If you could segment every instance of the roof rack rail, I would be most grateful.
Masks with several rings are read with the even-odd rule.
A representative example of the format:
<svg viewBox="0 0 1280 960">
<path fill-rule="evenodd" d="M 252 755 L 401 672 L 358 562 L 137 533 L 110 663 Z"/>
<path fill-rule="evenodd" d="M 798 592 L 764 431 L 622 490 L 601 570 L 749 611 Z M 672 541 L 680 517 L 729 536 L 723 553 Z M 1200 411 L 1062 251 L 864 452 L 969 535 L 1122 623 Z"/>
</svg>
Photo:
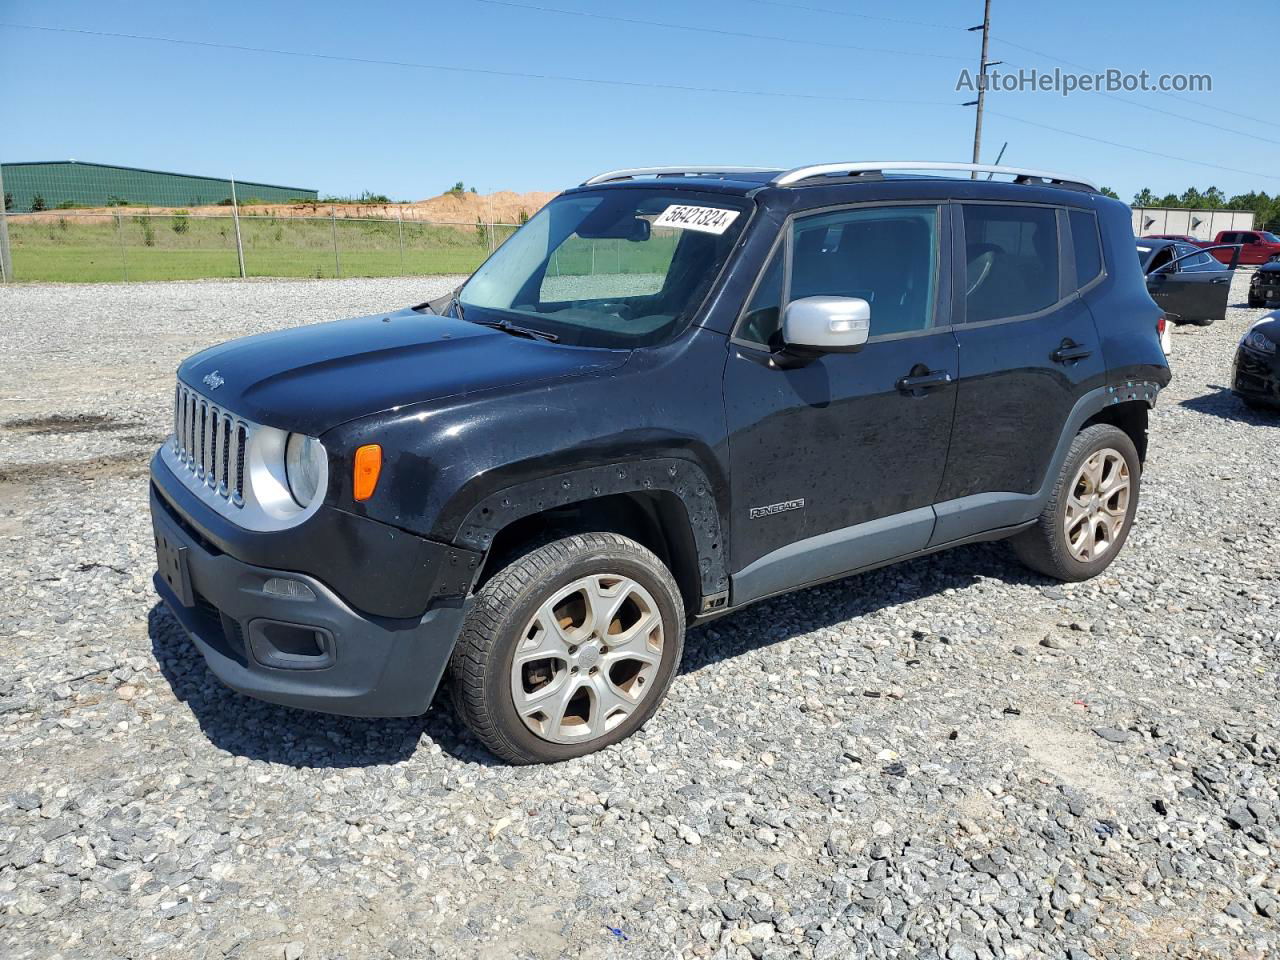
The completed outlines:
<svg viewBox="0 0 1280 960">
<path fill-rule="evenodd" d="M 685 165 L 681 166 L 666 166 L 623 169 L 602 173 L 583 182 L 583 186 L 648 177 L 696 176 L 751 173 L 772 173 L 777 171 L 777 167 L 761 167 L 722 165 Z"/>
<path fill-rule="evenodd" d="M 839 174 L 850 176 L 897 171 L 952 172 L 1001 174 L 1012 176 L 1016 183 L 1048 182 L 1053 185 L 1080 187 L 1095 193 L 1100 192 L 1096 185 L 1082 178 L 1043 171 L 1013 167 L 973 163 L 914 161 L 884 161 L 880 162 L 828 163 L 798 167 L 780 174 L 771 181 L 772 186 L 792 186 L 814 178 Z"/>
</svg>

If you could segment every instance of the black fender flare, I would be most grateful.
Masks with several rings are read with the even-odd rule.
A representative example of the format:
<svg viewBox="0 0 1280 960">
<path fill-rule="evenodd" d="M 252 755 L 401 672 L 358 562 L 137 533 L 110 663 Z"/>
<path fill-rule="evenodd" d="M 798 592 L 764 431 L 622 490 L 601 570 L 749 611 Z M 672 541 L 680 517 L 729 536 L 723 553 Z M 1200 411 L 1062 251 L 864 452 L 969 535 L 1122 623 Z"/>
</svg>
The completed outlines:
<svg viewBox="0 0 1280 960">
<path fill-rule="evenodd" d="M 714 490 L 704 470 L 692 461 L 676 458 L 660 458 L 601 465 L 555 474 L 517 483 L 493 492 L 476 502 L 463 518 L 452 541 L 455 545 L 486 554 L 498 533 L 513 522 L 544 511 L 617 494 L 670 492 L 684 505 L 697 554 L 699 576 L 703 598 L 726 592 L 730 587 L 725 561 L 725 544 Z"/>
</svg>

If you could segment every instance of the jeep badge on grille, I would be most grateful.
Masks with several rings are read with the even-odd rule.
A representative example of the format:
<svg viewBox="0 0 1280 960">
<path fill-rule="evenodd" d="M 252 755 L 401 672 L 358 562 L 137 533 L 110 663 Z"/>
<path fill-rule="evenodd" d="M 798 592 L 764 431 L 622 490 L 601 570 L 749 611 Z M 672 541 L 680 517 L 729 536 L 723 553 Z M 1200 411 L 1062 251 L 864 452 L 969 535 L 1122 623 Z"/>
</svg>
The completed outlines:
<svg viewBox="0 0 1280 960">
<path fill-rule="evenodd" d="M 212 390 L 214 390 L 223 385 L 225 381 L 219 374 L 217 369 L 204 377 L 202 382 Z"/>
</svg>

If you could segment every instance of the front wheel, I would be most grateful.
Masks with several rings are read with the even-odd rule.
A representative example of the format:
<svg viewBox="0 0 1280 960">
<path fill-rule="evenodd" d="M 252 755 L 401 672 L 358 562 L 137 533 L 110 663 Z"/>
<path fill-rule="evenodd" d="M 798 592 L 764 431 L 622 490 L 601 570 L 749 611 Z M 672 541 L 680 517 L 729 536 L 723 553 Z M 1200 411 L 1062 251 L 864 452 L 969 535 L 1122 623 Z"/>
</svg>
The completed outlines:
<svg viewBox="0 0 1280 960">
<path fill-rule="evenodd" d="M 1211 326 L 1215 322 L 1216 318 L 1214 317 L 1200 317 L 1192 320 L 1191 323 L 1196 326 L 1203 327 Z"/>
<path fill-rule="evenodd" d="M 450 663 L 455 705 L 462 719 L 495 755 L 514 763 L 552 762 L 588 754 L 630 736 L 646 722 L 664 698 L 682 654 L 685 621 L 680 592 L 670 572 L 654 553 L 632 540 L 612 533 L 588 533 L 561 538 L 516 558 L 492 577 L 477 594 Z"/>
<path fill-rule="evenodd" d="M 1074 439 L 1051 496 L 1036 524 L 1010 540 L 1017 557 L 1028 567 L 1047 576 L 1064 581 L 1082 581 L 1096 576 L 1112 562 L 1127 538 L 1137 509 L 1141 470 L 1137 450 L 1128 435 L 1114 425 L 1098 424 L 1081 431 Z"/>
</svg>

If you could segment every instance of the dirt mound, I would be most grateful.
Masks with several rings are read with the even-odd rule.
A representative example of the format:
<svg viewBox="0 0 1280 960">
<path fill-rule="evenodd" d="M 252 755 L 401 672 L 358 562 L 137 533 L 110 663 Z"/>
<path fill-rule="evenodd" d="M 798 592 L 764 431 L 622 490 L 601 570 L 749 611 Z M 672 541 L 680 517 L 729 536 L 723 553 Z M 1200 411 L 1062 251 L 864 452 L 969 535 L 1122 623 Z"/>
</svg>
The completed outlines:
<svg viewBox="0 0 1280 960">
<path fill-rule="evenodd" d="M 430 219 L 473 221 L 478 217 L 484 222 L 519 223 L 521 213 L 531 216 L 557 195 L 554 191 L 536 191 L 522 194 L 510 191 L 499 191 L 491 194 L 448 193 L 412 204 L 414 208 L 430 212 Z"/>
<path fill-rule="evenodd" d="M 478 220 L 485 223 L 519 224 L 522 213 L 531 216 L 558 194 L 551 191 L 536 191 L 525 193 L 498 191 L 487 195 L 448 192 L 429 199 L 402 204 L 340 203 L 307 202 L 292 204 L 257 204 L 240 206 L 241 216 L 309 218 L 327 218 L 332 214 L 340 218 L 375 218 L 473 224 Z M 169 215 L 182 208 L 192 216 L 230 216 L 231 208 L 222 204 L 181 208 L 135 206 L 53 210 L 30 214 L 9 214 L 10 220 L 18 222 L 50 222 L 62 219 L 72 222 L 93 221 L 105 214 L 126 217 L 148 214 Z"/>
</svg>

